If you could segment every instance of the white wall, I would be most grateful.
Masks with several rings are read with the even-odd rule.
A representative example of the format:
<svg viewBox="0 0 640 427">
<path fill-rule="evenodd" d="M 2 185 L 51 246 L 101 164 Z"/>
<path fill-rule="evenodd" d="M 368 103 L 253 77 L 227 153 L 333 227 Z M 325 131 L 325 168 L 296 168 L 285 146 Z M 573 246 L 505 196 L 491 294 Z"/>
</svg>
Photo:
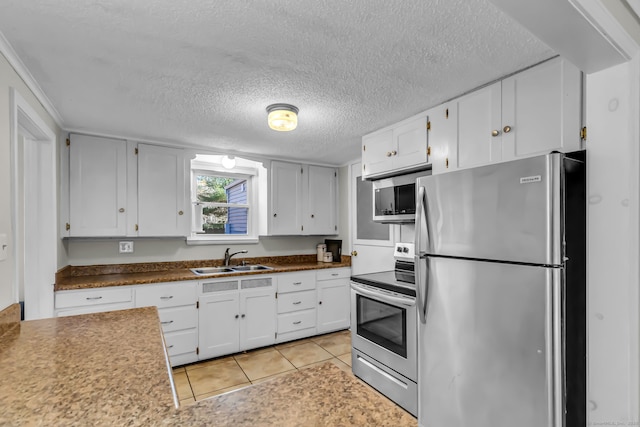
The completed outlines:
<svg viewBox="0 0 640 427">
<path fill-rule="evenodd" d="M 638 336 L 639 332 L 638 317 L 638 218 L 638 168 L 640 164 L 638 157 L 638 120 L 640 100 L 638 89 L 640 82 L 637 57 L 634 61 L 587 76 L 587 106 L 586 115 L 588 132 L 587 147 L 588 192 L 588 365 L 589 425 L 638 425 Z"/>
<path fill-rule="evenodd" d="M 0 233 L 8 236 L 9 256 L 7 260 L 0 262 L 0 311 L 17 301 L 14 295 L 14 288 L 15 260 L 13 256 L 14 244 L 12 240 L 11 217 L 12 208 L 11 203 L 11 136 L 10 87 L 15 88 L 53 131 L 57 133 L 58 129 L 54 121 L 37 100 L 35 96 L 11 66 L 4 56 L 0 53 L 0 201 Z"/>
</svg>

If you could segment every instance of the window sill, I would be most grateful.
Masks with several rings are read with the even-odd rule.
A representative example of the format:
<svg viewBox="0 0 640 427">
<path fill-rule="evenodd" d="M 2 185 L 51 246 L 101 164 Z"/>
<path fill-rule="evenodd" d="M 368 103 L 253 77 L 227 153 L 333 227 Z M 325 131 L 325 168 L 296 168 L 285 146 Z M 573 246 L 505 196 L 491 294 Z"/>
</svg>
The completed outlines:
<svg viewBox="0 0 640 427">
<path fill-rule="evenodd" d="M 258 237 L 254 236 L 238 236 L 234 237 L 226 236 L 191 236 L 186 238 L 187 245 L 206 245 L 229 244 L 255 244 L 259 243 Z"/>
</svg>

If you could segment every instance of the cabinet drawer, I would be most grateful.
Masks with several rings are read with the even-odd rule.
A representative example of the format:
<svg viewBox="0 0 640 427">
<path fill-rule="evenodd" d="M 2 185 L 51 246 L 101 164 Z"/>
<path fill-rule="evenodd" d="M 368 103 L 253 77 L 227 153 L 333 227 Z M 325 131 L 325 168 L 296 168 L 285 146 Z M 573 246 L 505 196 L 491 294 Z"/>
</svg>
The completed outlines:
<svg viewBox="0 0 640 427">
<path fill-rule="evenodd" d="M 316 309 L 310 309 L 302 311 L 278 315 L 278 334 L 304 329 L 316 327 Z"/>
<path fill-rule="evenodd" d="M 350 278 L 351 272 L 351 268 L 330 268 L 317 271 L 317 275 L 316 277 L 318 281 L 337 279 L 344 278 Z"/>
<path fill-rule="evenodd" d="M 164 334 L 165 343 L 169 356 L 192 352 L 195 352 L 198 342 L 197 330 L 193 329 L 184 331 L 172 332 Z"/>
<path fill-rule="evenodd" d="M 198 311 L 194 303 L 194 305 L 173 308 L 165 308 L 158 311 L 162 328 L 164 333 L 185 329 L 196 328 L 198 324 Z"/>
<path fill-rule="evenodd" d="M 315 271 L 309 271 L 307 272 L 281 274 L 278 278 L 278 291 L 282 293 L 287 292 L 315 289 L 316 276 Z"/>
<path fill-rule="evenodd" d="M 315 308 L 316 304 L 316 294 L 313 289 L 308 291 L 286 293 L 279 293 L 277 303 L 278 313 L 288 313 L 288 312 L 304 310 Z"/>
<path fill-rule="evenodd" d="M 175 282 L 177 283 L 158 285 L 144 285 L 136 290 L 136 307 L 155 306 L 161 308 L 195 304 L 197 299 L 196 292 L 196 282 Z"/>
<path fill-rule="evenodd" d="M 78 291 L 65 291 L 57 292 L 55 296 L 55 305 L 57 309 L 62 308 L 82 306 L 88 306 L 113 303 L 128 302 L 132 301 L 132 288 L 101 288 L 99 289 L 94 289 Z"/>
<path fill-rule="evenodd" d="M 132 301 L 127 302 L 111 304 L 107 304 L 95 305 L 84 307 L 77 307 L 69 309 L 57 310 L 56 313 L 56 317 L 60 317 L 77 315 L 86 314 L 106 312 L 119 310 L 130 309 L 134 308 L 134 305 Z"/>
</svg>

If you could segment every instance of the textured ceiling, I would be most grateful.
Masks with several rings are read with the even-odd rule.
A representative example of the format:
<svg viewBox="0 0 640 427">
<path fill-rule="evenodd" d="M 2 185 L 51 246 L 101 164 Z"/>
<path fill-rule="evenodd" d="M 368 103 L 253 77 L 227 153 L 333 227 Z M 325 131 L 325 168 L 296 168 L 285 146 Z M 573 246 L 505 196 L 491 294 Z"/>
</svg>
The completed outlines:
<svg viewBox="0 0 640 427">
<path fill-rule="evenodd" d="M 102 0 L 3 0 L 0 15 L 0 29 L 60 114 L 66 129 L 214 148 L 221 151 L 339 165 L 358 157 L 362 135 L 403 119 L 478 86 L 553 56 L 553 51 L 485 0 L 268 0 L 258 1 L 236 0 Z M 287 133 L 275 132 L 266 127 L 266 105 L 282 102 L 294 104 L 300 109 L 298 130 Z"/>
</svg>

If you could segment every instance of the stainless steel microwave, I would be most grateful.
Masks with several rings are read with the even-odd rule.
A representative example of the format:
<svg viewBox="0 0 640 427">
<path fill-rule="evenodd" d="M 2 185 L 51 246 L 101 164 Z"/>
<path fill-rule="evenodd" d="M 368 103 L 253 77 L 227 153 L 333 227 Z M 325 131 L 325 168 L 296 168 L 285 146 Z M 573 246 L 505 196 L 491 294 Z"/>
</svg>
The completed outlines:
<svg viewBox="0 0 640 427">
<path fill-rule="evenodd" d="M 373 221 L 383 223 L 412 223 L 415 221 L 416 197 L 416 178 L 432 174 L 430 170 L 416 173 L 396 176 L 378 180 L 372 181 L 373 195 Z"/>
</svg>

